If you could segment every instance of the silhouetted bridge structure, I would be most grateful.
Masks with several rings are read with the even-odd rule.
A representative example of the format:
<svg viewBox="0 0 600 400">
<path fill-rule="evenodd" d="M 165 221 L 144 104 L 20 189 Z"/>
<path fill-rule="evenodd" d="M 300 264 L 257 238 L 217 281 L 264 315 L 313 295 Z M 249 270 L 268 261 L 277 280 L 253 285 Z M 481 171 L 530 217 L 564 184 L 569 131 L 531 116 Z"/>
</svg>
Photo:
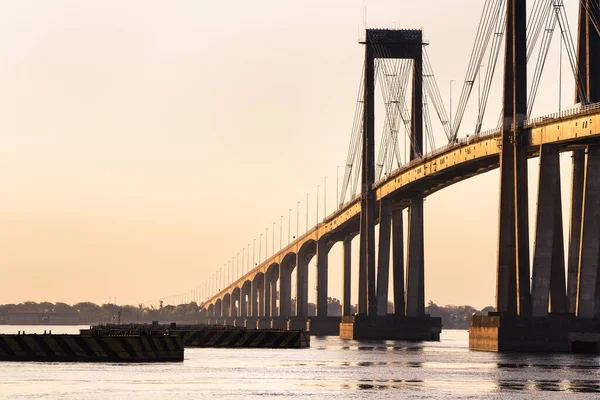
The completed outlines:
<svg viewBox="0 0 600 400">
<path fill-rule="evenodd" d="M 484 7 L 498 5 L 505 33 L 503 112 L 499 129 L 487 133 L 477 132 L 462 139 L 456 138 L 460 121 L 445 121 L 449 145 L 423 155 L 423 85 L 428 66 L 424 65 L 422 36 L 419 30 L 367 30 L 365 40 L 365 64 L 361 103 L 361 195 L 343 205 L 313 228 L 221 290 L 211 295 L 202 305 L 204 314 L 210 322 L 261 327 L 294 328 L 309 326 L 313 333 L 338 334 L 346 338 L 439 339 L 440 321 L 425 314 L 424 279 L 423 198 L 453 184 L 500 167 L 500 201 L 499 208 L 496 313 L 475 319 L 471 328 L 471 348 L 486 350 L 510 350 L 569 351 L 573 343 L 588 342 L 598 350 L 600 340 L 600 152 L 600 0 L 581 0 L 576 59 L 574 63 L 577 108 L 542 117 L 527 119 L 531 106 L 528 100 L 527 52 L 526 5 L 525 0 L 487 0 Z M 374 140 L 375 83 L 376 61 L 380 59 L 407 59 L 412 61 L 412 73 L 410 118 L 404 119 L 411 144 L 409 160 L 377 183 Z M 327 316 L 329 250 L 338 242 L 343 242 L 343 275 L 342 318 Z M 564 253 L 559 152 L 573 152 L 570 216 L 570 236 L 566 270 Z M 539 185 L 532 276 L 529 250 L 527 158 L 540 157 Z M 360 241 L 358 296 L 358 313 L 351 316 L 351 241 L 357 235 Z M 308 316 L 308 264 L 316 256 L 317 283 L 316 316 Z M 533 9 L 547 6 L 558 17 L 563 2 L 536 0 Z M 405 252 L 403 233 L 403 209 L 408 209 L 408 238 Z M 296 273 L 296 309 L 292 312 L 292 276 Z M 393 294 L 389 295 L 390 263 L 393 270 Z M 387 315 L 388 298 L 394 301 L 394 314 Z M 375 243 L 375 225 L 379 228 L 379 242 Z"/>
</svg>

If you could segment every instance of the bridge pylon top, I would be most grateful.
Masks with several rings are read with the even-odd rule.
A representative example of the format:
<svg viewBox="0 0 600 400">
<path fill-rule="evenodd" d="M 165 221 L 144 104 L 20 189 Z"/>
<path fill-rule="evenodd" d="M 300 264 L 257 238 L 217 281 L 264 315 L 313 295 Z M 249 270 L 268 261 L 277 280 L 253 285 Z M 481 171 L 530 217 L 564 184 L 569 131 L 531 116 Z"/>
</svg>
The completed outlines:
<svg viewBox="0 0 600 400">
<path fill-rule="evenodd" d="M 396 30 L 384 29 L 366 29 L 365 40 L 358 42 L 374 48 L 374 52 L 375 58 L 403 58 L 408 59 L 420 57 L 422 47 L 424 44 L 422 36 L 422 30 L 418 29 L 400 29 Z"/>
</svg>

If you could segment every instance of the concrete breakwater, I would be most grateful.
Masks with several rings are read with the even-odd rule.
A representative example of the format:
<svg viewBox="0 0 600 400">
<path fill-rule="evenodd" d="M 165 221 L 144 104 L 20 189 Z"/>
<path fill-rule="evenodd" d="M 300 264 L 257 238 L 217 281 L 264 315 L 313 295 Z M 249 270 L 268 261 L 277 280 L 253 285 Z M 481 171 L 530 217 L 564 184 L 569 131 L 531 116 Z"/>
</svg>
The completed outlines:
<svg viewBox="0 0 600 400">
<path fill-rule="evenodd" d="M 146 332 L 157 334 L 164 332 L 180 336 L 183 341 L 185 347 L 204 347 L 239 348 L 310 348 L 310 334 L 303 330 L 252 329 L 229 326 L 203 325 L 179 325 L 173 324 L 161 325 L 156 324 L 105 325 L 95 327 L 110 332 L 127 331 Z"/>
<path fill-rule="evenodd" d="M 151 362 L 183 361 L 184 349 L 182 338 L 177 335 L 171 335 L 167 332 L 156 334 L 141 332 L 132 332 L 108 333 L 101 330 L 92 329 L 83 330 L 78 334 L 0 334 L 0 361 L 18 361 L 55 362 L 59 361 L 76 362 L 123 362 L 128 363 Z"/>
</svg>

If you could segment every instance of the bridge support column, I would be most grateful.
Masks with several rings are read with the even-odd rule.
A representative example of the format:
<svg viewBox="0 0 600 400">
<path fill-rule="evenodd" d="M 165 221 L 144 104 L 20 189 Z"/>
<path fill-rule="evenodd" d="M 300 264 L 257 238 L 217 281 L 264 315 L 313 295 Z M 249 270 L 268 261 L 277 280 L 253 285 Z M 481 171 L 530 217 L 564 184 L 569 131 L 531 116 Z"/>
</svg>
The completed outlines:
<svg viewBox="0 0 600 400">
<path fill-rule="evenodd" d="M 280 293 L 280 299 L 279 297 L 280 305 L 279 316 L 286 318 L 290 317 L 291 305 L 291 275 L 290 268 L 286 265 L 282 263 L 279 267 Z"/>
<path fill-rule="evenodd" d="M 256 317 L 260 317 L 264 316 L 265 307 L 264 288 L 264 277 L 263 275 L 263 279 L 258 281 L 257 286 L 257 312 Z"/>
<path fill-rule="evenodd" d="M 270 295 L 271 309 L 271 315 L 269 316 L 273 317 L 278 315 L 277 302 L 277 277 L 273 277 L 273 278 L 269 284 L 270 285 L 270 289 L 271 297 Z"/>
<path fill-rule="evenodd" d="M 377 316 L 383 316 L 387 315 L 388 294 L 389 280 L 390 237 L 392 210 L 391 201 L 382 199 L 380 202 L 380 208 L 379 227 L 380 231 L 379 236 L 379 244 L 377 286 Z"/>
<path fill-rule="evenodd" d="M 296 316 L 300 317 L 308 317 L 308 266 L 309 262 L 307 257 L 303 254 L 297 254 L 297 265 L 296 270 L 297 276 Z"/>
<path fill-rule="evenodd" d="M 376 199 L 373 187 L 375 176 L 375 157 L 374 152 L 375 122 L 374 118 L 375 104 L 374 100 L 375 88 L 375 68 L 374 63 L 376 55 L 376 49 L 369 40 L 369 31 L 367 31 L 367 44 L 365 48 L 365 63 L 363 128 L 362 155 L 361 200 L 360 229 L 359 290 L 358 314 L 376 315 L 375 282 L 375 242 L 374 238 L 375 226 L 375 213 Z"/>
<path fill-rule="evenodd" d="M 240 292 L 240 317 L 246 317 L 247 315 L 247 308 L 246 295 L 244 291 L 242 289 Z"/>
<path fill-rule="evenodd" d="M 411 201 L 409 212 L 408 246 L 407 263 L 407 288 L 406 315 L 410 317 L 415 317 L 424 315 L 424 249 L 423 222 L 423 198 L 416 198 Z"/>
<path fill-rule="evenodd" d="M 343 242 L 343 283 L 342 306 L 342 316 L 348 316 L 352 315 L 351 308 L 351 255 L 352 251 L 351 247 L 352 239 L 350 238 L 345 238 Z"/>
<path fill-rule="evenodd" d="M 537 317 L 544 317 L 548 316 L 549 296 L 551 292 L 551 308 L 552 312 L 564 313 L 566 308 L 565 299 L 564 256 L 560 180 L 559 150 L 557 144 L 541 145 L 537 213 L 536 233 L 533 263 L 532 288 L 532 316 Z"/>
<path fill-rule="evenodd" d="M 275 295 L 276 294 L 271 292 L 271 283 L 267 273 L 265 273 L 264 284 L 264 309 L 263 316 L 266 317 L 270 317 L 272 314 L 272 299 Z"/>
<path fill-rule="evenodd" d="M 567 304 L 567 313 L 576 314 L 577 293 L 579 269 L 579 263 L 581 244 L 581 234 L 582 212 L 585 163 L 585 150 L 575 150 L 572 155 L 572 179 L 571 198 L 570 227 L 568 257 Z"/>
<path fill-rule="evenodd" d="M 600 298 L 598 266 L 600 251 L 600 219 L 598 215 L 600 208 L 600 146 L 589 146 L 585 172 L 584 187 L 584 195 L 582 215 L 581 253 L 580 257 L 577 304 L 577 316 L 584 318 L 600 317 Z"/>
<path fill-rule="evenodd" d="M 505 49 L 502 138 L 500 160 L 500 190 L 498 256 L 496 310 L 506 314 L 531 316 L 531 309 L 529 267 L 528 189 L 527 176 L 527 158 L 528 136 L 523 126 L 527 113 L 526 15 L 526 0 L 509 0 L 507 5 L 506 44 Z"/>
<path fill-rule="evenodd" d="M 257 279 L 253 280 L 251 284 L 250 305 L 250 315 L 248 316 L 254 317 L 258 317 L 258 293 L 256 283 L 255 284 L 256 280 Z"/>
<path fill-rule="evenodd" d="M 323 240 L 317 241 L 317 316 L 321 317 L 327 315 L 328 279 L 328 253 L 329 249 L 328 244 Z"/>
<path fill-rule="evenodd" d="M 392 216 L 393 264 L 393 270 L 394 310 L 394 314 L 397 315 L 404 316 L 405 314 L 404 260 L 404 243 L 403 218 L 402 209 L 392 209 Z"/>
</svg>

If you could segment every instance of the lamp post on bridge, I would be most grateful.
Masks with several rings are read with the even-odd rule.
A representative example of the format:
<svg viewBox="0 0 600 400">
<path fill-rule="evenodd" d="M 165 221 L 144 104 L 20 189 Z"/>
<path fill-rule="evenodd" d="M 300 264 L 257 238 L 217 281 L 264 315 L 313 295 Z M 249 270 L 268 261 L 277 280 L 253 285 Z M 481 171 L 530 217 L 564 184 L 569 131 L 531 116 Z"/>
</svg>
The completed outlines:
<svg viewBox="0 0 600 400">
<path fill-rule="evenodd" d="M 275 236 L 275 226 L 276 222 L 273 222 L 272 237 L 272 254 L 276 253 L 275 252 L 274 250 Z"/>
<path fill-rule="evenodd" d="M 282 234 L 283 218 L 283 214 L 280 218 L 280 252 L 282 248 Z"/>
<path fill-rule="evenodd" d="M 306 198 L 306 232 L 308 232 L 308 227 L 309 203 L 309 193 L 307 193 Z"/>
<path fill-rule="evenodd" d="M 327 202 L 326 197 L 327 191 L 326 187 L 327 181 L 327 176 L 325 176 L 324 179 L 324 213 L 323 217 L 326 218 L 327 216 Z"/>
<path fill-rule="evenodd" d="M 247 271 L 245 272 L 249 272 L 250 268 L 250 262 L 249 253 L 250 247 L 250 243 L 248 243 L 247 252 Z M 243 268 L 242 269 L 243 271 Z"/>
<path fill-rule="evenodd" d="M 449 107 L 449 122 L 450 132 L 451 136 L 453 134 L 452 117 L 452 83 L 456 82 L 454 81 L 456 80 L 450 80 L 450 88 Z"/>
<path fill-rule="evenodd" d="M 340 208 L 339 207 L 339 169 L 340 167 L 339 164 L 336 168 L 336 209 Z"/>
<path fill-rule="evenodd" d="M 261 260 L 262 240 L 262 234 L 261 232 L 259 239 L 259 252 L 258 257 L 257 264 L 260 264 Z"/>
<path fill-rule="evenodd" d="M 486 65 L 481 64 L 479 65 L 478 80 L 478 117 L 481 113 L 481 93 L 480 82 L 481 72 L 481 68 L 485 66 Z"/>
<path fill-rule="evenodd" d="M 296 239 L 297 240 L 299 236 L 299 211 L 300 201 L 297 201 L 297 222 L 296 226 L 297 230 Z"/>
<path fill-rule="evenodd" d="M 265 233 L 265 261 L 268 257 L 268 228 L 267 226 Z"/>
<path fill-rule="evenodd" d="M 288 245 L 290 244 L 291 232 L 291 213 L 292 209 L 290 208 L 288 212 Z"/>
<path fill-rule="evenodd" d="M 318 218 L 319 200 L 319 193 L 320 185 L 317 185 L 316 202 L 316 225 L 318 225 L 319 217 Z"/>
<path fill-rule="evenodd" d="M 254 268 L 255 260 L 255 244 L 256 240 L 254 238 L 253 240 L 253 249 L 252 268 Z"/>
</svg>

